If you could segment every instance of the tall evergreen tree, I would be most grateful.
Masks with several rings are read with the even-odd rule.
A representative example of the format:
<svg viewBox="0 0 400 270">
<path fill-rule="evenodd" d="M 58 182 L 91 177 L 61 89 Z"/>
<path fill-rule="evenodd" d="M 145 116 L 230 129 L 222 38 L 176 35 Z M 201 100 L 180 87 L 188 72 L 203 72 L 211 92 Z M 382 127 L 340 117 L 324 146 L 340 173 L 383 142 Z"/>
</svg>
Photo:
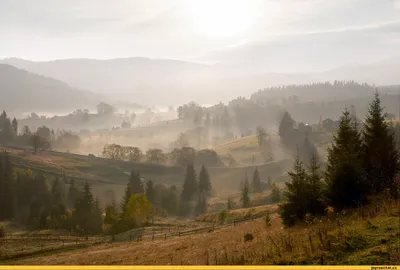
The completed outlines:
<svg viewBox="0 0 400 270">
<path fill-rule="evenodd" d="M 332 144 L 328 150 L 328 159 L 325 172 L 325 181 L 327 185 L 327 196 L 329 204 L 339 210 L 355 206 L 365 201 L 365 184 L 362 179 L 361 154 L 361 141 L 360 134 L 357 127 L 357 124 L 352 122 L 349 112 L 346 108 L 341 118 L 338 131 L 334 136 Z"/>
<path fill-rule="evenodd" d="M 69 181 L 68 195 L 67 200 L 67 205 L 69 208 L 73 208 L 75 205 L 76 200 L 80 197 L 80 190 L 76 187 L 74 178 Z"/>
<path fill-rule="evenodd" d="M 296 123 L 288 112 L 286 111 L 284 114 L 279 126 L 279 135 L 281 139 L 286 140 L 295 127 L 295 123 Z"/>
<path fill-rule="evenodd" d="M 259 173 L 257 168 L 256 168 L 253 174 L 252 182 L 253 192 L 260 193 L 262 192 L 261 180 L 260 179 Z"/>
<path fill-rule="evenodd" d="M 363 135 L 363 143 L 362 148 L 363 160 L 364 178 L 367 182 L 369 191 L 374 194 L 381 192 L 386 188 L 390 189 L 393 195 L 397 192 L 394 183 L 395 177 L 399 171 L 399 163 L 398 161 L 399 155 L 397 151 L 394 135 L 389 129 L 387 122 L 385 121 L 386 115 L 383 110 L 378 92 L 376 92 L 375 97 L 369 108 L 368 114 L 365 121 Z"/>
<path fill-rule="evenodd" d="M 279 209 L 283 224 L 286 226 L 290 226 L 294 225 L 297 220 L 303 221 L 307 212 L 307 175 L 303 165 L 300 160 L 299 156 L 297 156 L 294 163 L 293 170 L 289 172 L 290 182 L 286 182 L 287 191 L 285 192 L 285 196 L 288 201 L 281 205 Z"/>
<path fill-rule="evenodd" d="M 304 142 L 302 146 L 301 144 L 300 151 L 300 159 L 304 165 L 310 166 L 311 165 L 310 162 L 311 161 L 313 156 L 314 156 L 317 158 L 318 158 L 317 153 L 316 147 L 315 147 L 314 143 L 312 143 L 308 137 L 307 135 L 304 140 Z"/>
<path fill-rule="evenodd" d="M 12 126 L 15 137 L 16 136 L 18 135 L 18 122 L 15 117 L 14 117 L 12 121 Z"/>
<path fill-rule="evenodd" d="M 110 205 L 107 205 L 105 212 L 105 216 L 104 223 L 106 224 L 113 225 L 117 222 L 119 217 L 118 214 L 117 206 L 115 201 L 114 199 Z"/>
<path fill-rule="evenodd" d="M 73 217 L 76 223 L 80 228 L 83 233 L 88 234 L 99 233 L 98 222 L 98 217 L 101 213 L 98 205 L 95 201 L 92 194 L 90 185 L 86 182 L 82 191 L 82 197 L 77 200 L 75 208 L 73 213 Z"/>
<path fill-rule="evenodd" d="M 274 203 L 279 203 L 281 200 L 281 191 L 277 185 L 273 182 L 272 181 L 271 188 L 271 202 Z"/>
<path fill-rule="evenodd" d="M 200 194 L 203 193 L 207 196 L 210 196 L 211 194 L 212 188 L 210 180 L 210 176 L 207 169 L 204 165 L 202 165 L 198 179 L 199 177 L 198 191 Z"/>
<path fill-rule="evenodd" d="M 14 194 L 13 189 L 14 185 L 13 180 L 13 171 L 12 164 L 10 160 L 10 157 L 8 153 L 5 152 L 0 154 L 0 220 L 4 220 L 13 218 L 14 212 Z"/>
<path fill-rule="evenodd" d="M 307 201 L 308 202 L 307 211 L 314 216 L 323 214 L 326 207 L 323 198 L 323 191 L 322 186 L 321 177 L 319 173 L 320 165 L 316 153 L 313 153 L 311 156 L 308 169 L 307 178 L 308 183 L 307 192 L 308 192 Z"/>
<path fill-rule="evenodd" d="M 148 201 L 152 204 L 156 203 L 155 202 L 155 195 L 154 188 L 152 180 L 148 180 L 146 183 L 146 196 Z"/>
<path fill-rule="evenodd" d="M 129 181 L 130 181 L 130 185 L 132 190 L 131 190 L 133 194 L 140 193 L 144 193 L 143 183 L 142 183 L 140 174 L 138 171 L 136 174 L 134 170 L 132 170 Z"/>
<path fill-rule="evenodd" d="M 121 212 L 124 213 L 126 207 L 129 201 L 129 200 L 133 194 L 132 193 L 131 183 L 129 181 L 125 189 L 124 197 L 122 198 L 121 205 Z"/>
<path fill-rule="evenodd" d="M 241 198 L 240 199 L 242 203 L 243 208 L 248 208 L 250 206 L 250 202 L 249 191 L 250 193 L 249 186 L 249 182 L 246 174 L 244 182 L 244 186 L 242 190 Z"/>
<path fill-rule="evenodd" d="M 196 179 L 196 172 L 193 165 L 188 165 L 186 171 L 186 173 L 181 196 L 181 200 L 188 202 L 194 199 L 194 197 L 197 191 L 197 184 L 198 186 Z"/>
<path fill-rule="evenodd" d="M 195 212 L 196 216 L 202 215 L 202 214 L 206 213 L 207 209 L 207 195 L 204 191 L 199 193 L 197 202 Z"/>
</svg>

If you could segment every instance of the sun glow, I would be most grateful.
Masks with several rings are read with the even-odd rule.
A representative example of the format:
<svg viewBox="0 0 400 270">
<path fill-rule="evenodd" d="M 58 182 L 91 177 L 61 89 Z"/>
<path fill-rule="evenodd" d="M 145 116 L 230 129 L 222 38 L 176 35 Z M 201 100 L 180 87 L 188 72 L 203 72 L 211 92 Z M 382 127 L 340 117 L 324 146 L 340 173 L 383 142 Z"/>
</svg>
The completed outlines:
<svg viewBox="0 0 400 270">
<path fill-rule="evenodd" d="M 212 37 L 232 37 L 241 35 L 246 33 L 253 21 L 253 14 L 251 6 L 248 1 L 242 0 L 193 0 L 187 2 L 189 10 L 190 17 L 194 24 L 195 31 L 203 35 L 206 35 Z"/>
</svg>

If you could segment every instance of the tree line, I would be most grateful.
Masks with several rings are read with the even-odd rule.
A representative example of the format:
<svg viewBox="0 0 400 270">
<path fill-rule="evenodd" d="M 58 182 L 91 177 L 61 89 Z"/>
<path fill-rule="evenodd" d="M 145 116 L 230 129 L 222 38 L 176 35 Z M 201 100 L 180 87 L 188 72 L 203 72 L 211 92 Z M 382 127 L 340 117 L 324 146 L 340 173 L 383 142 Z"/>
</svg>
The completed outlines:
<svg viewBox="0 0 400 270">
<path fill-rule="evenodd" d="M 285 196 L 287 201 L 280 206 L 280 213 L 284 225 L 291 226 L 298 222 L 302 222 L 308 217 L 322 216 L 329 205 L 337 211 L 360 206 L 367 203 L 374 197 L 383 193 L 387 196 L 398 198 L 400 183 L 398 182 L 400 169 L 399 150 L 395 137 L 397 128 L 393 127 L 385 120 L 385 116 L 378 92 L 376 92 L 374 100 L 370 103 L 368 115 L 362 125 L 352 117 L 348 109 L 345 109 L 339 123 L 339 128 L 328 151 L 328 160 L 325 170 L 321 171 L 317 156 L 312 154 L 308 166 L 304 165 L 298 154 L 295 160 L 293 168 L 289 174 L 291 181 L 286 183 L 287 190 Z"/>
<path fill-rule="evenodd" d="M 151 216 L 186 216 L 201 215 L 207 211 L 208 199 L 211 195 L 212 189 L 210 178 L 208 171 L 203 164 L 198 175 L 197 175 L 193 165 L 187 165 L 185 176 L 180 195 L 176 186 L 171 186 L 167 188 L 165 185 L 159 184 L 155 185 L 151 179 L 144 181 L 139 172 L 132 170 L 127 185 L 125 189 L 125 193 L 121 200 L 119 207 L 115 201 L 106 207 L 104 223 L 108 226 L 107 232 L 113 234 L 125 231 L 148 224 Z"/>
<path fill-rule="evenodd" d="M 67 150 L 78 149 L 81 144 L 81 140 L 79 136 L 64 130 L 58 130 L 57 132 L 45 126 L 38 127 L 35 132 L 32 132 L 28 125 L 23 127 L 21 132 L 19 132 L 20 127 L 16 118 L 10 119 L 4 110 L 0 116 L 0 143 L 18 146 L 32 147 L 35 153 L 41 150 L 51 149 L 53 148 L 61 150 Z"/>
<path fill-rule="evenodd" d="M 102 231 L 101 209 L 99 205 L 99 201 L 93 197 L 90 186 L 87 182 L 80 190 L 73 179 L 68 179 L 65 175 L 61 178 L 57 176 L 53 177 L 47 177 L 40 172 L 33 173 L 30 169 L 26 170 L 14 169 L 8 153 L 4 152 L 0 156 L 0 220 L 13 220 L 19 224 L 34 230 L 41 229 L 65 229 L 81 233 L 90 234 L 96 234 Z"/>
<path fill-rule="evenodd" d="M 108 145 L 105 145 L 103 149 L 103 156 L 110 159 L 117 160 L 122 160 L 129 161 L 133 163 L 139 163 L 144 162 L 156 164 L 169 164 L 187 167 L 189 164 L 193 164 L 197 166 L 203 165 L 210 166 L 223 166 L 223 163 L 217 153 L 211 149 L 207 149 L 197 150 L 191 147 L 187 146 L 176 148 L 167 153 L 160 149 L 156 148 L 149 149 L 144 153 L 139 147 L 123 146 L 116 144 L 112 144 Z"/>
</svg>

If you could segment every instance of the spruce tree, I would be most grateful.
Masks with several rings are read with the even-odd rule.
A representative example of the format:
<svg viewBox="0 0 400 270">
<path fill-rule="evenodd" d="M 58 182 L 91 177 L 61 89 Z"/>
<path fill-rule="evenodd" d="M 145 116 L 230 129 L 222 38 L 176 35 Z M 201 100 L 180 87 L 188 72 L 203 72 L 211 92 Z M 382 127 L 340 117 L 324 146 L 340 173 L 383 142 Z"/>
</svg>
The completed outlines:
<svg viewBox="0 0 400 270">
<path fill-rule="evenodd" d="M 121 212 L 124 213 L 126 207 L 129 201 L 129 200 L 133 194 L 132 195 L 132 190 L 130 182 L 128 182 L 126 187 L 125 190 L 124 197 L 122 199 L 120 207 L 121 205 Z"/>
<path fill-rule="evenodd" d="M 257 193 L 261 193 L 262 191 L 261 181 L 260 178 L 259 173 L 257 168 L 256 168 L 253 174 L 252 182 L 253 192 Z"/>
<path fill-rule="evenodd" d="M 156 203 L 155 202 L 155 195 L 154 188 L 152 180 L 148 180 L 146 183 L 146 196 L 148 201 L 152 204 Z"/>
<path fill-rule="evenodd" d="M 284 114 L 279 126 L 279 135 L 281 139 L 286 140 L 287 140 L 294 128 L 296 123 L 288 112 L 286 111 Z"/>
<path fill-rule="evenodd" d="M 286 226 L 291 226 L 295 224 L 297 220 L 303 221 L 307 212 L 307 175 L 303 165 L 300 160 L 299 156 L 297 156 L 294 163 L 293 170 L 289 172 L 290 182 L 286 182 L 287 191 L 284 193 L 288 201 L 281 205 L 279 209 L 283 224 Z"/>
<path fill-rule="evenodd" d="M 328 203 L 339 211 L 348 207 L 353 207 L 365 202 L 365 184 L 362 179 L 361 154 L 361 141 L 360 134 L 358 130 L 357 124 L 352 122 L 349 112 L 346 108 L 341 118 L 338 131 L 334 136 L 332 144 L 328 149 L 328 159 L 325 172 L 325 181 L 327 185 L 327 194 Z"/>
<path fill-rule="evenodd" d="M 143 182 L 142 184 L 140 173 L 136 173 L 134 172 L 136 171 L 132 170 L 129 181 L 130 182 L 131 190 L 133 194 L 140 193 L 144 193 Z"/>
<path fill-rule="evenodd" d="M 271 203 L 279 203 L 281 200 L 281 191 L 277 185 L 273 182 L 271 185 Z"/>
<path fill-rule="evenodd" d="M 114 199 L 111 204 L 106 206 L 105 216 L 104 223 L 110 225 L 115 225 L 118 220 L 119 216 L 116 203 Z"/>
<path fill-rule="evenodd" d="M 370 193 L 375 194 L 381 192 L 388 187 L 394 196 L 396 189 L 394 183 L 395 176 L 399 170 L 399 166 L 398 161 L 399 155 L 396 148 L 396 144 L 393 132 L 390 132 L 387 122 L 385 121 L 386 115 L 383 111 L 384 108 L 382 107 L 378 92 L 376 91 L 374 101 L 370 104 L 368 114 L 365 121 L 363 133 L 362 158 L 364 174 L 364 178 L 367 182 Z"/>
<path fill-rule="evenodd" d="M 245 177 L 244 185 L 241 196 L 240 200 L 241 200 L 243 208 L 248 208 L 250 205 L 250 201 L 249 192 L 250 192 L 249 188 L 249 184 L 247 176 L 247 173 Z"/>
<path fill-rule="evenodd" d="M 198 190 L 198 184 L 196 178 L 197 178 L 195 170 L 193 165 L 188 165 L 187 168 L 184 182 L 182 190 L 180 204 L 179 209 L 179 213 L 181 216 L 185 216 L 189 214 L 194 210 L 196 210 L 192 208 L 195 207 L 195 196 Z"/>
<path fill-rule="evenodd" d="M 266 185 L 266 189 L 269 190 L 272 186 L 272 180 L 270 176 L 268 176 L 268 179 Z"/>
<path fill-rule="evenodd" d="M 204 165 L 202 165 L 199 175 L 199 178 L 198 191 L 200 194 L 203 193 L 207 196 L 210 196 L 211 194 L 212 188 L 208 171 Z"/>
<path fill-rule="evenodd" d="M 94 233 L 98 232 L 96 225 L 92 225 L 98 222 L 94 219 L 97 218 L 96 211 L 97 211 L 95 202 L 92 194 L 90 185 L 86 182 L 82 191 L 82 196 L 76 201 L 75 208 L 73 213 L 73 217 L 76 223 L 81 229 L 82 232 L 86 234 Z"/>
<path fill-rule="evenodd" d="M 8 153 L 5 152 L 0 154 L 0 220 L 4 220 L 11 219 L 14 214 L 14 207 L 13 176 L 13 171 L 12 164 L 10 160 L 10 157 Z"/>
<path fill-rule="evenodd" d="M 206 213 L 207 209 L 207 194 L 204 192 L 200 192 L 202 193 L 199 193 L 197 202 L 195 212 L 196 216 L 202 215 L 202 214 Z"/>
<path fill-rule="evenodd" d="M 308 194 L 307 199 L 308 204 L 307 208 L 307 212 L 314 216 L 323 214 L 326 207 L 323 198 L 323 191 L 322 186 L 321 177 L 319 173 L 320 165 L 316 153 L 311 155 L 307 175 L 307 179 L 308 185 L 307 190 Z"/>
<path fill-rule="evenodd" d="M 196 172 L 193 165 L 188 165 L 187 168 L 181 196 L 181 200 L 185 202 L 188 202 L 193 200 L 198 188 L 197 189 Z"/>
<path fill-rule="evenodd" d="M 67 202 L 67 206 L 70 208 L 73 208 L 77 199 L 80 197 L 80 190 L 76 187 L 74 178 L 73 180 L 72 178 L 69 183 Z"/>
</svg>

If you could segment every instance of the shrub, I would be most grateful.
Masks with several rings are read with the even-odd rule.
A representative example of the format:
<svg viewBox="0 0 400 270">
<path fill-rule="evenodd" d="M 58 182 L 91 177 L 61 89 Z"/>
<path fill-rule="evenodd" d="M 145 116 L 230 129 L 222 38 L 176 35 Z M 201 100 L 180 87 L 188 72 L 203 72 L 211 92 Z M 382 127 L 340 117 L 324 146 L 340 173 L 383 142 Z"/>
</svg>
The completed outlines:
<svg viewBox="0 0 400 270">
<path fill-rule="evenodd" d="M 267 228 L 268 227 L 272 225 L 271 222 L 271 220 L 269 212 L 268 211 L 265 218 L 266 224 Z"/>
<path fill-rule="evenodd" d="M 252 241 L 254 238 L 252 234 L 250 233 L 246 233 L 244 236 L 244 240 L 245 242 Z"/>
<path fill-rule="evenodd" d="M 228 215 L 228 211 L 225 209 L 223 210 L 219 213 L 218 220 L 220 224 L 224 224 L 226 221 Z"/>
</svg>

